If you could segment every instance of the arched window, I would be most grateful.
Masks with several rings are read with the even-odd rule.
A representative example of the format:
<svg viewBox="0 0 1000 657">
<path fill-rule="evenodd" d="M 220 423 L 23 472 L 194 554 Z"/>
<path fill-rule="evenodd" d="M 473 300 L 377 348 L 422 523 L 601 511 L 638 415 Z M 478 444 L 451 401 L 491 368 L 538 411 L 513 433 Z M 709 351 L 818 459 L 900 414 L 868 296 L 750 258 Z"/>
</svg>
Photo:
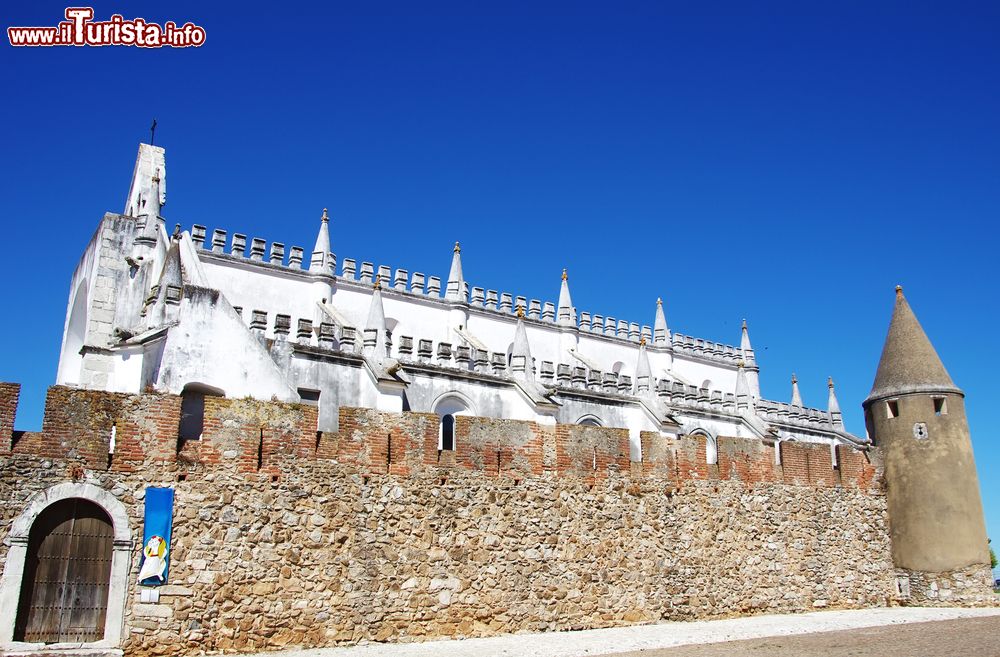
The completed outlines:
<svg viewBox="0 0 1000 657">
<path fill-rule="evenodd" d="M 455 443 L 456 417 L 460 415 L 474 415 L 471 401 L 456 392 L 451 392 L 445 394 L 436 401 L 433 406 L 434 412 L 439 416 L 439 438 L 438 449 L 442 451 L 455 449 Z"/>
<path fill-rule="evenodd" d="M 593 415 L 585 415 L 577 420 L 576 424 L 584 426 L 597 426 L 599 427 L 603 425 L 599 418 Z"/>
<path fill-rule="evenodd" d="M 439 449 L 443 451 L 450 451 L 454 450 L 454 436 L 455 416 L 449 413 L 442 416 L 440 423 L 440 432 Z"/>
</svg>

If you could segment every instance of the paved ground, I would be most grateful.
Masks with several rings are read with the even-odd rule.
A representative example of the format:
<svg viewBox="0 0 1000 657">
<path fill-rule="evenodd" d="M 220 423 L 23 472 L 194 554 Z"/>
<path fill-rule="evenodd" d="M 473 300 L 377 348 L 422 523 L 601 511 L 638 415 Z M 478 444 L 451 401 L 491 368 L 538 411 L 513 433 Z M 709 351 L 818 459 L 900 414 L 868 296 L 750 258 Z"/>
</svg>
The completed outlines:
<svg viewBox="0 0 1000 657">
<path fill-rule="evenodd" d="M 274 653 L 270 657 L 591 657 L 613 655 L 620 657 L 710 657 L 741 655 L 748 657 L 802 657 L 816 655 L 835 657 L 959 657 L 1000 656 L 1000 609 L 916 608 L 899 608 L 817 612 L 791 615 L 760 616 L 713 621 L 675 622 L 652 625 L 558 633 L 509 635 L 488 638 L 401 644 L 368 644 L 346 648 L 299 650 Z"/>
<path fill-rule="evenodd" d="M 730 657 L 738 655 L 749 657 L 797 657 L 816 655 L 826 657 L 995 657 L 1000 655 L 1000 616 L 948 620 L 862 628 L 851 630 L 720 643 L 693 645 L 628 653 L 618 653 L 613 657 Z"/>
</svg>

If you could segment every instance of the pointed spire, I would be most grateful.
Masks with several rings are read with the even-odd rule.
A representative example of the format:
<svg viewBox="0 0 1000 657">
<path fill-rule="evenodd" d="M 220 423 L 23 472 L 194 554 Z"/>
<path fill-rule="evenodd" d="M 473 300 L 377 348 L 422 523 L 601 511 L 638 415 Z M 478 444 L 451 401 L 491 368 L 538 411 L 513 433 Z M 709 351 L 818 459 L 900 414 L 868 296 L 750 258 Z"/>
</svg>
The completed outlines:
<svg viewBox="0 0 1000 657">
<path fill-rule="evenodd" d="M 735 393 L 738 411 L 743 410 L 753 411 L 754 406 L 753 398 L 750 392 L 750 387 L 745 369 L 745 363 L 739 360 Z"/>
<path fill-rule="evenodd" d="M 569 290 L 567 270 L 563 268 L 560 291 L 558 299 L 557 316 L 557 324 L 565 326 L 576 326 L 576 318 L 574 312 Z"/>
<path fill-rule="evenodd" d="M 635 372 L 635 394 L 648 394 L 652 386 L 652 375 L 651 368 L 646 348 L 646 340 L 644 336 L 640 341 L 640 347 Z"/>
<path fill-rule="evenodd" d="M 453 251 L 453 257 L 447 283 L 445 298 L 451 300 L 467 301 L 461 262 L 461 250 L 460 243 L 456 241 Z"/>
<path fill-rule="evenodd" d="M 915 392 L 950 392 L 962 394 L 960 389 L 955 385 L 904 296 L 901 286 L 897 286 L 894 310 L 873 386 L 866 402 L 897 395 Z"/>
<path fill-rule="evenodd" d="M 750 341 L 746 319 L 742 319 L 741 340 L 740 346 L 747 364 L 751 364 L 752 365 L 755 360 L 754 351 Z"/>
<path fill-rule="evenodd" d="M 791 406 L 799 407 L 803 407 L 803 404 L 800 392 L 796 375 L 793 372 L 791 380 L 792 386 Z"/>
<path fill-rule="evenodd" d="M 533 367 L 532 358 L 523 319 L 524 315 L 523 307 L 519 305 L 517 309 L 517 321 L 511 355 L 510 367 L 512 374 L 521 378 L 528 379 L 533 379 Z"/>
<path fill-rule="evenodd" d="M 309 271 L 317 272 L 332 273 L 332 258 L 329 228 L 329 218 L 327 208 L 324 208 L 321 220 L 321 225 L 317 237 L 310 262 Z"/>
<path fill-rule="evenodd" d="M 832 424 L 836 426 L 843 426 L 842 414 L 836 397 L 834 388 L 835 388 L 833 379 L 829 376 L 828 381 L 829 394 L 828 403 L 828 411 Z"/>
<path fill-rule="evenodd" d="M 373 357 L 377 360 L 383 359 L 387 354 L 388 343 L 384 310 L 381 292 L 381 278 L 376 276 L 367 320 L 364 333 L 364 354 Z"/>
<path fill-rule="evenodd" d="M 657 345 L 666 345 L 670 343 L 670 332 L 665 317 L 662 299 L 658 298 L 654 322 L 653 339 L 653 343 Z"/>
</svg>

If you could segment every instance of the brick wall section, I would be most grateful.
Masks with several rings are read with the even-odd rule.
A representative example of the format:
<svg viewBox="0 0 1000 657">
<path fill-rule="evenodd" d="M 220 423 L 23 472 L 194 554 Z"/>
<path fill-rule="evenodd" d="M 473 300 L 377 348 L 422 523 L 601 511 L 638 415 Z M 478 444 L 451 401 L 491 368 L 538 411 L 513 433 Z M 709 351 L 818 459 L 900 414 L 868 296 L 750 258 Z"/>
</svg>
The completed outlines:
<svg viewBox="0 0 1000 657">
<path fill-rule="evenodd" d="M 520 478 L 542 476 L 549 472 L 596 482 L 612 474 L 663 477 L 678 483 L 699 480 L 735 480 L 751 484 L 769 482 L 818 487 L 839 486 L 867 489 L 878 485 L 878 467 L 865 452 L 838 445 L 838 468 L 833 468 L 829 446 L 782 441 L 780 466 L 774 463 L 773 447 L 761 441 L 722 436 L 717 439 L 717 464 L 707 464 L 705 436 L 688 434 L 675 441 L 647 431 L 640 435 L 644 461 L 633 469 L 629 463 L 628 430 L 576 425 L 541 426 L 534 422 L 463 416 L 456 417 L 455 451 L 438 452 L 439 420 L 435 414 L 385 412 L 361 408 L 340 408 L 340 433 L 316 435 L 317 412 L 316 406 L 206 396 L 203 439 L 177 442 L 181 397 L 167 394 L 124 394 L 57 386 L 49 389 L 42 432 L 22 434 L 12 453 L 74 460 L 89 468 L 133 472 L 153 461 L 176 464 L 179 470 L 230 465 L 243 474 L 279 477 L 288 462 L 332 460 L 370 474 L 445 476 L 454 469 Z M 19 384 L 0 384 L 0 422 L 12 432 Z M 115 451 L 109 460 L 110 427 L 117 429 Z"/>
<path fill-rule="evenodd" d="M 546 434 L 536 422 L 505 420 L 466 416 L 457 416 L 456 421 L 455 462 L 458 466 L 492 475 L 520 477 L 541 475 L 545 467 L 544 458 L 544 445 Z"/>
<path fill-rule="evenodd" d="M 642 475 L 677 480 L 676 445 L 673 439 L 665 438 L 657 432 L 640 432 L 640 443 L 642 456 L 641 469 Z"/>
<path fill-rule="evenodd" d="M 0 383 L 0 453 L 9 453 L 12 443 L 16 413 L 21 386 L 16 383 Z"/>
<path fill-rule="evenodd" d="M 555 430 L 556 448 L 556 467 L 558 475 L 577 477 L 593 482 L 599 481 L 612 474 L 626 474 L 630 472 L 629 439 L 628 430 L 581 425 L 557 425 Z"/>
<path fill-rule="evenodd" d="M 723 436 L 717 437 L 717 464 L 708 464 L 706 457 L 706 437 L 699 435 L 686 435 L 678 439 L 667 439 L 654 432 L 642 432 L 640 436 L 642 451 L 642 462 L 638 472 L 647 477 L 670 478 L 678 485 L 687 481 L 709 480 L 740 481 L 749 484 L 780 482 L 793 485 L 820 487 L 838 486 L 867 490 L 879 486 L 879 464 L 871 458 L 878 455 L 877 451 L 863 452 L 844 445 L 837 446 L 839 468 L 833 468 L 829 446 L 784 441 L 780 443 L 781 465 L 774 462 L 774 446 L 760 441 Z"/>
<path fill-rule="evenodd" d="M 308 405 L 206 396 L 202 439 L 183 441 L 177 459 L 186 469 L 222 465 L 245 475 L 280 478 L 290 463 L 315 460 L 317 450 L 316 439 L 317 407 Z M 177 429 L 180 418 L 179 397 L 172 402 L 162 415 L 167 427 L 171 429 L 166 441 L 177 447 Z"/>
<path fill-rule="evenodd" d="M 774 461 L 774 447 L 761 441 L 721 436 L 717 439 L 718 470 L 720 479 L 744 481 L 748 483 L 771 482 L 779 480 L 779 475 L 775 472 Z"/>
<path fill-rule="evenodd" d="M 53 386 L 48 392 L 43 420 L 42 431 L 38 433 L 25 433 L 14 446 L 12 452 L 54 458 L 64 458 L 76 461 L 88 468 L 106 470 L 109 465 L 109 450 L 112 426 L 116 424 L 131 396 L 126 394 Z"/>
<path fill-rule="evenodd" d="M 784 483 L 799 485 L 805 485 L 823 487 L 836 485 L 840 483 L 840 471 L 834 469 L 829 445 L 812 444 L 784 441 L 780 444 L 783 478 Z"/>
<path fill-rule="evenodd" d="M 386 413 L 371 409 L 341 407 L 339 413 L 339 437 L 337 441 L 336 458 L 340 463 L 350 465 L 367 474 L 383 474 L 416 475 L 426 470 L 436 468 L 438 463 L 438 419 L 435 414 L 417 413 Z"/>
<path fill-rule="evenodd" d="M 116 429 L 115 450 L 110 463 L 111 470 L 121 472 L 134 472 L 142 469 L 147 462 L 172 463 L 177 459 L 177 436 L 180 417 L 180 398 L 172 395 L 130 395 L 121 399 L 119 413 L 114 422 Z"/>
<path fill-rule="evenodd" d="M 863 452 L 841 444 L 837 449 L 841 485 L 845 487 L 853 488 L 868 489 L 877 484 L 877 474 L 878 468 L 877 464 L 872 462 L 872 455 L 877 455 L 877 452 Z"/>
<path fill-rule="evenodd" d="M 684 435 L 676 442 L 675 455 L 678 481 L 702 480 L 712 478 L 717 478 L 718 468 L 707 463 L 707 456 L 706 452 L 707 438 L 701 435 Z"/>
</svg>

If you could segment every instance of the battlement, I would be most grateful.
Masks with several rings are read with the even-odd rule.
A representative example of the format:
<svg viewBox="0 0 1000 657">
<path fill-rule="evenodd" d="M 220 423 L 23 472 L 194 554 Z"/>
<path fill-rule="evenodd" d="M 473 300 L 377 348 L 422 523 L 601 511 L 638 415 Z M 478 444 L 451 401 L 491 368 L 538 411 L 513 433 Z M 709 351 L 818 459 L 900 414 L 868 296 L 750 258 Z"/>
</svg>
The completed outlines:
<svg viewBox="0 0 1000 657">
<path fill-rule="evenodd" d="M 728 362 L 734 365 L 746 358 L 741 349 L 737 347 L 680 334 L 675 332 L 671 336 L 673 350 L 677 353 L 681 353 Z"/>
<path fill-rule="evenodd" d="M 390 355 L 407 364 L 429 366 L 455 371 L 502 378 L 509 378 L 507 354 L 480 349 L 447 341 L 418 338 L 406 335 L 394 336 L 390 332 L 388 336 Z M 248 327 L 264 341 L 266 335 L 291 341 L 296 344 L 353 356 L 362 354 L 364 332 L 350 326 L 338 327 L 332 323 L 322 323 L 316 331 L 312 318 L 300 318 L 278 313 L 271 316 L 264 310 L 250 310 L 236 307 L 237 313 L 246 318 Z M 544 385 L 566 390 L 588 391 L 624 396 L 634 396 L 633 377 L 615 372 L 542 360 L 533 359 L 532 376 Z M 653 378 L 650 389 L 671 408 L 731 415 L 738 413 L 734 393 L 700 387 L 663 378 Z M 758 399 L 756 409 L 764 419 L 790 427 L 816 431 L 829 431 L 832 425 L 828 411 Z"/>
<path fill-rule="evenodd" d="M 671 347 L 678 353 L 724 363 L 733 366 L 745 357 L 742 350 L 737 347 L 674 333 L 669 338 L 670 342 L 654 341 L 653 329 L 648 325 L 590 312 L 575 313 L 575 308 L 570 315 L 571 326 L 586 334 L 637 345 L 644 337 L 650 348 Z M 274 242 L 269 245 L 263 238 L 250 238 L 242 233 L 229 234 L 225 229 L 216 228 L 208 239 L 207 227 L 195 223 L 191 229 L 192 240 L 199 250 L 221 256 L 297 272 L 310 271 L 311 258 L 302 247 L 293 246 L 286 250 L 284 243 Z M 386 265 L 346 258 L 340 264 L 340 275 L 337 276 L 337 257 L 331 253 L 323 271 L 313 272 L 337 277 L 338 281 L 369 286 L 379 279 L 386 293 L 400 293 L 447 304 L 444 298 L 441 278 Z M 473 286 L 463 280 L 459 301 L 474 309 L 515 319 L 518 308 L 523 308 L 525 321 L 549 325 L 566 326 L 558 321 L 556 304 L 507 292 Z"/>
<path fill-rule="evenodd" d="M 629 438 L 627 429 L 561 424 L 546 426 L 528 421 L 462 416 L 456 417 L 454 450 L 439 450 L 440 419 L 432 413 L 393 413 L 361 408 L 340 408 L 339 433 L 317 433 L 317 406 L 204 396 L 199 439 L 180 439 L 182 397 L 168 394 L 124 394 L 57 386 L 49 388 L 42 431 L 18 434 L 9 429 L 19 390 L 17 384 L 1 384 L 0 395 L 4 433 L 0 454 L 69 460 L 91 470 L 132 473 L 152 464 L 169 465 L 183 478 L 207 474 L 217 468 L 252 478 L 270 478 L 274 481 L 311 463 L 327 462 L 364 476 L 385 475 L 438 479 L 472 476 L 509 478 L 517 481 L 533 478 L 575 478 L 591 485 L 610 477 L 662 479 L 676 485 L 689 480 L 722 480 L 746 483 L 777 482 L 799 486 L 869 488 L 877 484 L 878 469 L 869 452 L 846 447 L 787 442 L 768 444 L 758 440 L 724 437 L 716 438 L 717 461 L 711 462 L 706 436 L 688 435 L 673 440 L 652 432 L 642 432 L 642 462 L 629 461 Z"/>
</svg>

